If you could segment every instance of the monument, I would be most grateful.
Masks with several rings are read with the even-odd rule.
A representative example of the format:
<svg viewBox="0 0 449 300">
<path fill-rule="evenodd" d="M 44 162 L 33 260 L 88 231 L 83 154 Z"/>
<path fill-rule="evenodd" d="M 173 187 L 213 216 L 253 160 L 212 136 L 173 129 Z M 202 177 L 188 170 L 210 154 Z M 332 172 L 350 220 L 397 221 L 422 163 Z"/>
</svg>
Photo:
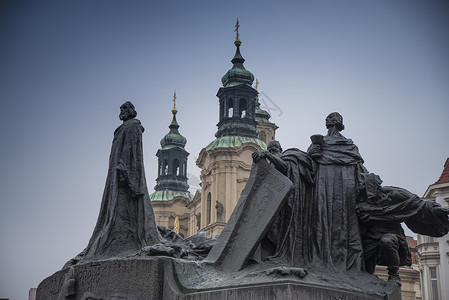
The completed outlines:
<svg viewBox="0 0 449 300">
<path fill-rule="evenodd" d="M 132 102 L 125 102 L 120 108 L 119 118 L 124 122 L 115 130 L 110 156 L 108 174 L 97 223 L 86 248 L 78 255 L 66 263 L 62 269 L 41 282 L 37 290 L 37 300 L 68 299 L 86 300 L 139 299 L 219 299 L 305 299 L 400 300 L 398 267 L 409 264 L 409 255 L 400 223 L 404 222 L 415 232 L 432 236 L 443 236 L 449 231 L 449 209 L 423 199 L 401 188 L 382 186 L 380 177 L 368 171 L 356 145 L 340 133 L 344 129 L 343 118 L 337 111 L 329 114 L 325 121 L 327 132 L 325 136 L 317 134 L 311 136 L 312 143 L 307 152 L 294 148 L 283 151 L 279 141 L 270 141 L 266 150 L 257 151 L 252 154 L 253 162 L 250 177 L 230 218 L 219 237 L 210 239 L 202 232 L 185 239 L 173 231 L 156 225 L 153 209 L 148 194 L 143 163 L 142 138 L 143 127 Z M 372 274 L 377 263 L 387 264 L 390 279 L 386 283 Z M 217 202 L 217 219 L 223 219 L 223 203 Z"/>
<path fill-rule="evenodd" d="M 208 239 L 204 233 L 184 239 L 171 230 L 156 225 L 146 185 L 142 152 L 142 127 L 133 104 L 127 101 L 120 108 L 120 119 L 124 122 L 115 131 L 111 151 L 108 174 L 97 223 L 87 247 L 60 270 L 42 282 L 37 289 L 37 299 L 246 299 L 251 296 L 261 299 L 400 299 L 398 267 L 408 263 L 408 251 L 404 244 L 404 235 L 399 223 L 404 222 L 415 232 L 439 237 L 449 231 L 448 209 L 434 203 L 422 200 L 404 189 L 381 186 L 380 177 L 367 171 L 356 146 L 340 133 L 344 128 L 342 115 L 333 112 L 326 118 L 327 136 L 314 135 L 307 153 L 296 148 L 283 151 L 278 141 L 270 141 L 267 150 L 253 153 L 254 163 L 249 180 L 229 221 L 218 239 Z M 385 282 L 372 275 L 375 263 L 386 263 L 389 271 L 389 281 Z"/>
</svg>

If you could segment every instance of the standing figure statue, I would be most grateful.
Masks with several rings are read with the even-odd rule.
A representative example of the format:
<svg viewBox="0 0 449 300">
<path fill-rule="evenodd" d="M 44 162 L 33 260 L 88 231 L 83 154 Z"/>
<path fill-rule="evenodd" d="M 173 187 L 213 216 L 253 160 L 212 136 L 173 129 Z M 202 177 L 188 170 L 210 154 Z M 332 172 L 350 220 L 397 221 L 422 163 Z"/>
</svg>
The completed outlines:
<svg viewBox="0 0 449 300">
<path fill-rule="evenodd" d="M 133 104 L 127 100 L 120 108 L 119 118 L 124 122 L 115 130 L 110 155 L 108 172 L 98 220 L 87 247 L 82 253 L 72 260 L 72 264 L 80 260 L 88 260 L 135 255 L 144 247 L 153 245 L 160 242 L 160 236 L 157 227 L 147 188 L 144 169 L 142 139 L 142 133 L 144 129 L 139 120 L 135 118 L 137 114 Z"/>
<path fill-rule="evenodd" d="M 360 220 L 364 253 L 365 266 L 367 271 L 373 275 L 376 264 L 387 266 L 390 281 L 400 284 L 399 266 L 411 266 L 411 256 L 401 223 L 404 222 L 413 232 L 430 236 L 441 237 L 449 232 L 449 208 L 444 208 L 436 202 L 424 200 L 404 189 L 390 186 L 381 186 L 382 181 L 379 176 L 372 173 L 362 174 L 362 179 L 358 201 L 356 208 Z"/>
<path fill-rule="evenodd" d="M 273 261 L 291 267 L 301 267 L 305 266 L 310 262 L 312 257 L 311 248 L 311 229 L 309 225 L 310 221 L 310 206 L 312 202 L 314 177 L 315 171 L 315 164 L 311 158 L 304 152 L 298 149 L 294 148 L 283 151 L 279 142 L 274 139 L 267 144 L 267 150 L 258 151 L 253 153 L 253 160 L 256 164 L 260 159 L 267 159 L 276 169 L 289 178 L 293 185 L 293 190 L 282 207 L 281 207 L 265 237 L 261 240 L 261 259 Z"/>
<path fill-rule="evenodd" d="M 344 137 L 340 132 L 344 129 L 343 118 L 337 111 L 328 115 L 325 121 L 328 132 L 326 136 L 315 135 L 311 137 L 312 144 L 307 151 L 317 165 L 317 172 L 315 180 L 314 198 L 310 225 L 314 234 L 313 239 L 313 259 L 318 263 L 322 263 L 327 268 L 331 268 L 337 271 L 345 271 L 352 270 L 359 271 L 363 269 L 363 252 L 357 216 L 355 208 L 360 174 L 367 172 L 363 165 L 363 160 L 356 145 L 351 140 Z"/>
</svg>

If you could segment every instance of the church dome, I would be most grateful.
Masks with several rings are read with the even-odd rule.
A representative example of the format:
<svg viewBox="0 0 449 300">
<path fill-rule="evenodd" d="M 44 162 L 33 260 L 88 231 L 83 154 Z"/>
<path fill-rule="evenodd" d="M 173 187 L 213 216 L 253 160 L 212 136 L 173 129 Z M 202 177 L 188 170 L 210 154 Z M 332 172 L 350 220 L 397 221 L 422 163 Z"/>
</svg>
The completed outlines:
<svg viewBox="0 0 449 300">
<path fill-rule="evenodd" d="M 245 60 L 242 56 L 239 49 L 241 42 L 238 38 L 234 44 L 237 46 L 236 53 L 234 57 L 231 62 L 233 63 L 233 67 L 222 77 L 222 82 L 224 87 L 228 87 L 237 85 L 242 84 L 246 84 L 251 86 L 254 80 L 254 75 L 250 71 L 246 70 L 243 64 Z"/>
<path fill-rule="evenodd" d="M 179 126 L 176 119 L 176 112 L 177 111 L 173 110 L 173 119 L 169 127 L 170 128 L 170 132 L 163 137 L 160 142 L 162 149 L 166 149 L 175 147 L 179 147 L 184 148 L 184 145 L 185 147 L 187 141 L 185 137 L 180 134 L 178 130 Z"/>
<path fill-rule="evenodd" d="M 260 104 L 257 98 L 256 103 L 255 114 L 255 118 L 256 122 L 261 123 L 269 123 L 269 119 L 271 118 L 271 115 L 266 111 L 260 108 Z"/>
</svg>

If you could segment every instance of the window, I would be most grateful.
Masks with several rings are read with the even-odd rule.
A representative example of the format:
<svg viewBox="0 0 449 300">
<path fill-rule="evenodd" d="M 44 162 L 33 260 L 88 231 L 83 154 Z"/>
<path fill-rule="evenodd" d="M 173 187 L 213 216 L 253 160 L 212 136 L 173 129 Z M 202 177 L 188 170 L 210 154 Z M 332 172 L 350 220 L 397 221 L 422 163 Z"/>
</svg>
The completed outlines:
<svg viewBox="0 0 449 300">
<path fill-rule="evenodd" d="M 179 160 L 177 159 L 175 159 L 173 163 L 173 173 L 175 176 L 179 176 Z"/>
<path fill-rule="evenodd" d="M 240 118 L 245 118 L 247 115 L 247 110 L 248 106 L 247 104 L 247 100 L 242 98 L 239 102 L 239 114 Z"/>
<path fill-rule="evenodd" d="M 232 99 L 231 98 L 228 102 L 227 113 L 227 117 L 229 118 L 233 117 L 233 104 L 234 106 L 233 102 L 234 103 Z"/>
<path fill-rule="evenodd" d="M 432 300 L 439 300 L 438 283 L 437 272 L 436 267 L 429 267 L 430 279 L 430 286 L 431 292 L 430 290 Z"/>
<path fill-rule="evenodd" d="M 210 224 L 211 222 L 211 193 L 209 192 L 207 196 L 207 224 Z"/>
<path fill-rule="evenodd" d="M 164 165 L 163 167 L 164 171 L 164 175 L 168 175 L 168 161 L 166 158 L 164 161 Z"/>
<path fill-rule="evenodd" d="M 266 133 L 262 131 L 259 133 L 259 139 L 263 141 L 267 144 L 267 142 Z"/>
</svg>

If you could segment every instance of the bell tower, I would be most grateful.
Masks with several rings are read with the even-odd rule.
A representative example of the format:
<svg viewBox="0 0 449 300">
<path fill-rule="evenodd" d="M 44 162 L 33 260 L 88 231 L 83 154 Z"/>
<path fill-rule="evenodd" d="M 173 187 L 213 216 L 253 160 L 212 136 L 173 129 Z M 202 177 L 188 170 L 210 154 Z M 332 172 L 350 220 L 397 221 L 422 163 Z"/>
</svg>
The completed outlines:
<svg viewBox="0 0 449 300">
<path fill-rule="evenodd" d="M 172 111 L 172 120 L 169 126 L 170 131 L 160 141 L 161 148 L 157 151 L 156 155 L 158 158 L 158 175 L 156 181 L 155 191 L 149 196 L 152 203 L 155 214 L 157 224 L 167 227 L 184 236 L 192 235 L 194 233 L 189 231 L 190 214 L 187 207 L 193 199 L 193 195 L 188 191 L 189 187 L 187 180 L 187 159 L 189 154 L 184 148 L 187 142 L 186 138 L 179 133 L 179 125 L 176 119 L 176 115 L 178 111 L 176 108 L 176 91 L 173 98 L 174 105 Z"/>
<path fill-rule="evenodd" d="M 201 170 L 201 208 L 200 231 L 206 231 L 209 236 L 221 233 L 232 212 L 249 177 L 252 164 L 252 152 L 266 148 L 266 144 L 258 138 L 256 115 L 257 98 L 258 92 L 252 86 L 255 76 L 243 66 L 244 60 L 240 52 L 240 47 L 242 43 L 239 38 L 238 29 L 240 25 L 237 19 L 235 44 L 236 48 L 235 55 L 231 61 L 233 65 L 222 78 L 222 85 L 219 89 L 217 95 L 219 102 L 219 120 L 217 125 L 218 129 L 215 135 L 216 139 L 200 151 L 196 164 Z"/>
</svg>

